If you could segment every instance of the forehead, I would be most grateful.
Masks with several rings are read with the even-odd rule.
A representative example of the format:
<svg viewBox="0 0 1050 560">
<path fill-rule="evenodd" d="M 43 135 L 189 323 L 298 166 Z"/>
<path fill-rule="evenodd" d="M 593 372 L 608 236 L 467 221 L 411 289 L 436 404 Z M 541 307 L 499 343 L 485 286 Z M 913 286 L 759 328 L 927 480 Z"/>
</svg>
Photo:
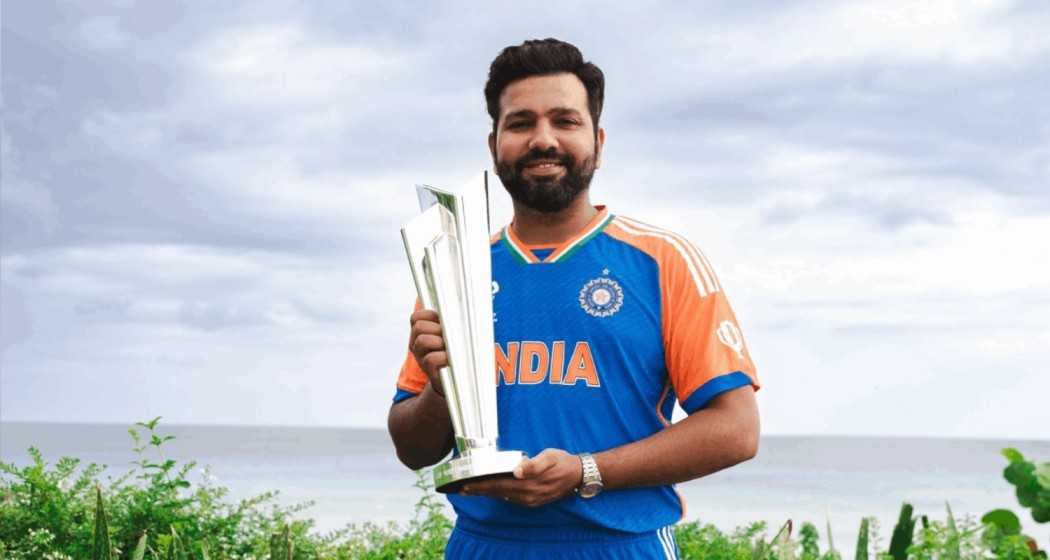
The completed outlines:
<svg viewBox="0 0 1050 560">
<path fill-rule="evenodd" d="M 504 89 L 500 97 L 500 119 L 509 113 L 525 110 L 543 114 L 554 108 L 566 108 L 575 109 L 585 116 L 589 115 L 587 107 L 587 92 L 582 82 L 576 75 L 569 73 L 560 73 L 555 75 L 533 76 L 513 82 Z"/>
</svg>

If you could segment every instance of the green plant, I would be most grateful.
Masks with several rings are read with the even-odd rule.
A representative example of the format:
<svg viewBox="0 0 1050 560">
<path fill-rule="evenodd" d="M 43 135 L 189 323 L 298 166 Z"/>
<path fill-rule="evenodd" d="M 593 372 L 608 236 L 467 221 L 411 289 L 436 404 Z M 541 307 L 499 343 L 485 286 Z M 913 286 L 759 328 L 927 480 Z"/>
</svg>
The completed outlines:
<svg viewBox="0 0 1050 560">
<path fill-rule="evenodd" d="M 285 526 L 281 532 L 272 536 L 270 542 L 270 549 L 269 560 L 293 560 L 294 556 L 293 554 L 294 546 L 291 537 L 290 527 Z"/>
<path fill-rule="evenodd" d="M 869 518 L 865 517 L 861 521 L 856 548 L 855 557 L 856 560 L 868 560 L 869 528 Z"/>
<path fill-rule="evenodd" d="M 95 522 L 93 557 L 94 560 L 112 560 L 112 547 L 109 534 L 108 524 L 102 498 L 101 488 L 96 485 L 96 499 Z"/>
<path fill-rule="evenodd" d="M 1037 465 L 1025 458 L 1016 448 L 1004 448 L 1001 453 L 1009 461 L 1003 472 L 1004 478 L 1015 487 L 1015 493 L 1019 504 L 1023 507 L 1029 509 L 1033 520 L 1038 523 L 1050 522 L 1050 461 Z M 1007 509 L 1000 508 L 986 513 L 981 519 L 986 529 L 983 537 L 989 547 L 1001 554 L 1014 554 L 1015 545 L 1022 544 L 1035 558 L 1047 558 L 1047 553 L 1039 548 L 1034 538 L 1021 534 L 1021 522 L 1017 515 Z"/>
<path fill-rule="evenodd" d="M 837 560 L 841 558 L 841 556 L 834 546 L 833 536 L 831 527 L 830 518 L 826 516 L 826 522 L 828 538 L 828 545 L 829 549 L 827 553 L 829 557 Z"/>
<path fill-rule="evenodd" d="M 325 534 L 315 533 L 312 520 L 296 518 L 307 505 L 279 506 L 274 492 L 233 503 L 227 501 L 227 489 L 211 485 L 206 475 L 197 483 L 188 476 L 196 463 L 179 464 L 163 456 L 163 445 L 173 438 L 159 433 L 158 418 L 134 425 L 129 431 L 138 458 L 130 471 L 104 484 L 96 479 L 103 468 L 96 465 L 81 466 L 78 460 L 66 457 L 49 466 L 38 449 L 30 449 L 31 464 L 22 468 L 0 462 L 0 560 L 106 560 L 110 559 L 151 560 L 224 559 L 317 560 L 441 559 L 453 523 L 444 513 L 444 500 L 430 487 L 428 472 L 418 471 L 416 486 L 421 493 L 413 518 L 405 527 L 394 523 L 353 525 Z M 983 558 L 1031 559 L 1045 557 L 1021 531 L 1021 521 L 1009 510 L 990 511 L 981 524 L 971 516 L 956 518 L 948 504 L 944 523 L 916 513 L 909 504 L 903 504 L 887 551 L 881 549 L 878 520 L 864 517 L 858 537 L 856 559 L 957 560 Z M 765 538 L 766 523 L 758 522 L 727 532 L 697 521 L 678 524 L 674 530 L 682 557 L 724 560 L 840 560 L 832 537 L 830 519 L 826 519 L 829 549 L 821 554 L 817 529 L 812 523 L 803 522 L 796 538 L 792 534 L 793 522 L 788 519 L 772 539 Z"/>
<path fill-rule="evenodd" d="M 820 558 L 819 543 L 819 533 L 813 524 L 808 522 L 804 522 L 801 527 L 799 534 L 801 549 L 800 560 L 816 560 Z"/>
<path fill-rule="evenodd" d="M 894 560 L 906 560 L 908 547 L 911 545 L 915 527 L 915 519 L 913 515 L 913 507 L 907 503 L 903 503 L 897 524 L 894 528 L 889 551 Z"/>
<path fill-rule="evenodd" d="M 1028 460 L 1017 450 L 1013 448 L 1006 448 L 1002 452 L 1009 462 L 1003 473 L 1004 478 L 1014 486 L 1018 501 L 1021 506 L 1030 509 L 1033 520 L 1040 524 L 1050 522 L 1050 462 L 1044 462 L 1037 465 Z"/>
</svg>

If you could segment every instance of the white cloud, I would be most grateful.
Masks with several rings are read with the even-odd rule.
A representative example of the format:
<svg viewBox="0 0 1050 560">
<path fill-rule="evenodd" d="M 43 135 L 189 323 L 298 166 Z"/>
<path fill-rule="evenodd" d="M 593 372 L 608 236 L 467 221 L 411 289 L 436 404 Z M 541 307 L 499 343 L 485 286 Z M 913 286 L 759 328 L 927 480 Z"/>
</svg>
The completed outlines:
<svg viewBox="0 0 1050 560">
<path fill-rule="evenodd" d="M 513 18 L 497 9 L 317 10 L 312 20 L 283 7 L 192 13 L 170 26 L 174 8 L 140 10 L 135 20 L 91 14 L 51 30 L 69 50 L 34 43 L 32 20 L 4 22 L 19 30 L 5 46 L 3 313 L 3 410 L 5 418 L 127 421 L 162 414 L 171 421 L 198 422 L 382 425 L 403 353 L 413 292 L 396 231 L 414 212 L 414 183 L 454 184 L 491 165 L 483 142 L 489 127 L 480 92 L 489 59 L 503 46 L 536 35 L 575 39 L 606 72 L 609 88 L 604 123 L 611 133 L 593 197 L 619 212 L 680 231 L 696 241 L 715 265 L 738 313 L 766 386 L 760 398 L 767 433 L 872 433 L 1029 436 L 1035 396 L 1049 391 L 1037 368 L 1047 360 L 1048 220 L 1040 183 L 1050 179 L 1050 118 L 1035 100 L 1045 75 L 1050 11 L 1012 3 L 935 2 L 782 5 L 628 6 L 598 12 L 576 3 Z M 495 184 L 494 222 L 509 220 L 511 206 Z M 13 243 L 7 227 L 35 223 L 32 242 Z M 984 399 L 1021 403 L 1005 413 Z M 101 395 L 96 406 L 84 408 L 83 394 Z"/>
<path fill-rule="evenodd" d="M 76 34 L 77 44 L 92 50 L 101 51 L 111 51 L 120 49 L 128 44 L 131 39 L 122 27 L 118 18 L 113 16 L 100 16 L 89 18 L 79 23 Z"/>
<path fill-rule="evenodd" d="M 334 41 L 330 37 L 313 33 L 298 23 L 290 22 L 276 25 L 264 25 L 224 30 L 192 51 L 186 59 L 191 71 L 200 73 L 199 89 L 194 94 L 206 95 L 213 101 L 256 111 L 267 110 L 282 112 L 291 107 L 326 105 L 337 103 L 352 103 L 354 94 L 400 62 L 402 55 Z"/>
</svg>

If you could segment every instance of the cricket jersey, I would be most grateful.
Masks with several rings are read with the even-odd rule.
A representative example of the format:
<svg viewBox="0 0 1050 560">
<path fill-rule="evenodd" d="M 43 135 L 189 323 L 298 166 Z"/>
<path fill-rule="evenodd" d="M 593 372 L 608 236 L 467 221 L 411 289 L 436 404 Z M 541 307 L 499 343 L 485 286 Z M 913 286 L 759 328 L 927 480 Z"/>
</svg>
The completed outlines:
<svg viewBox="0 0 1050 560">
<path fill-rule="evenodd" d="M 521 242 L 510 225 L 494 238 L 491 245 L 498 413 L 500 448 L 535 455 L 547 448 L 560 448 L 570 453 L 599 452 L 641 440 L 669 426 L 675 400 L 689 415 L 703 408 L 720 393 L 747 385 L 759 389 L 755 370 L 738 323 L 710 263 L 696 247 L 680 235 L 608 212 L 603 206 L 582 232 L 558 246 L 530 246 Z M 447 496 L 458 515 L 457 524 L 475 531 L 583 527 L 635 533 L 653 531 L 677 522 L 684 514 L 684 503 L 672 485 L 606 491 L 589 500 L 572 495 L 535 509 L 482 496 Z M 399 375 L 395 403 L 421 393 L 428 380 L 409 351 Z"/>
</svg>

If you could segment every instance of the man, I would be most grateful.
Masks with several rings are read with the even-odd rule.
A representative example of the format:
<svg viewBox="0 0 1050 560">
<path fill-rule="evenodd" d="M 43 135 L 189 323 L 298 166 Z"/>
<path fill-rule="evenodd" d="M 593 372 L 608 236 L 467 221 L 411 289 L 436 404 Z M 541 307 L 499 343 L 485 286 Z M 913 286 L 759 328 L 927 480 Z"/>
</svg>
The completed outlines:
<svg viewBox="0 0 1050 560">
<path fill-rule="evenodd" d="M 588 186 L 600 162 L 606 132 L 598 125 L 604 98 L 604 74 L 570 44 L 547 38 L 504 49 L 491 65 L 485 96 L 494 128 L 487 138 L 497 173 L 513 200 L 514 217 L 492 245 L 500 446 L 529 454 L 510 478 L 471 482 L 449 497 L 458 518 L 446 550 L 448 558 L 676 558 L 677 552 L 670 527 L 684 515 L 684 504 L 672 485 L 709 474 L 753 457 L 757 453 L 759 422 L 754 394 L 758 387 L 753 364 L 723 290 L 704 256 L 682 237 L 591 205 Z M 412 314 L 409 347 L 389 417 L 389 429 L 401 461 L 413 470 L 436 464 L 452 450 L 452 430 L 437 370 L 447 364 L 438 315 L 419 308 Z M 690 416 L 672 425 L 669 420 L 676 399 Z"/>
</svg>

